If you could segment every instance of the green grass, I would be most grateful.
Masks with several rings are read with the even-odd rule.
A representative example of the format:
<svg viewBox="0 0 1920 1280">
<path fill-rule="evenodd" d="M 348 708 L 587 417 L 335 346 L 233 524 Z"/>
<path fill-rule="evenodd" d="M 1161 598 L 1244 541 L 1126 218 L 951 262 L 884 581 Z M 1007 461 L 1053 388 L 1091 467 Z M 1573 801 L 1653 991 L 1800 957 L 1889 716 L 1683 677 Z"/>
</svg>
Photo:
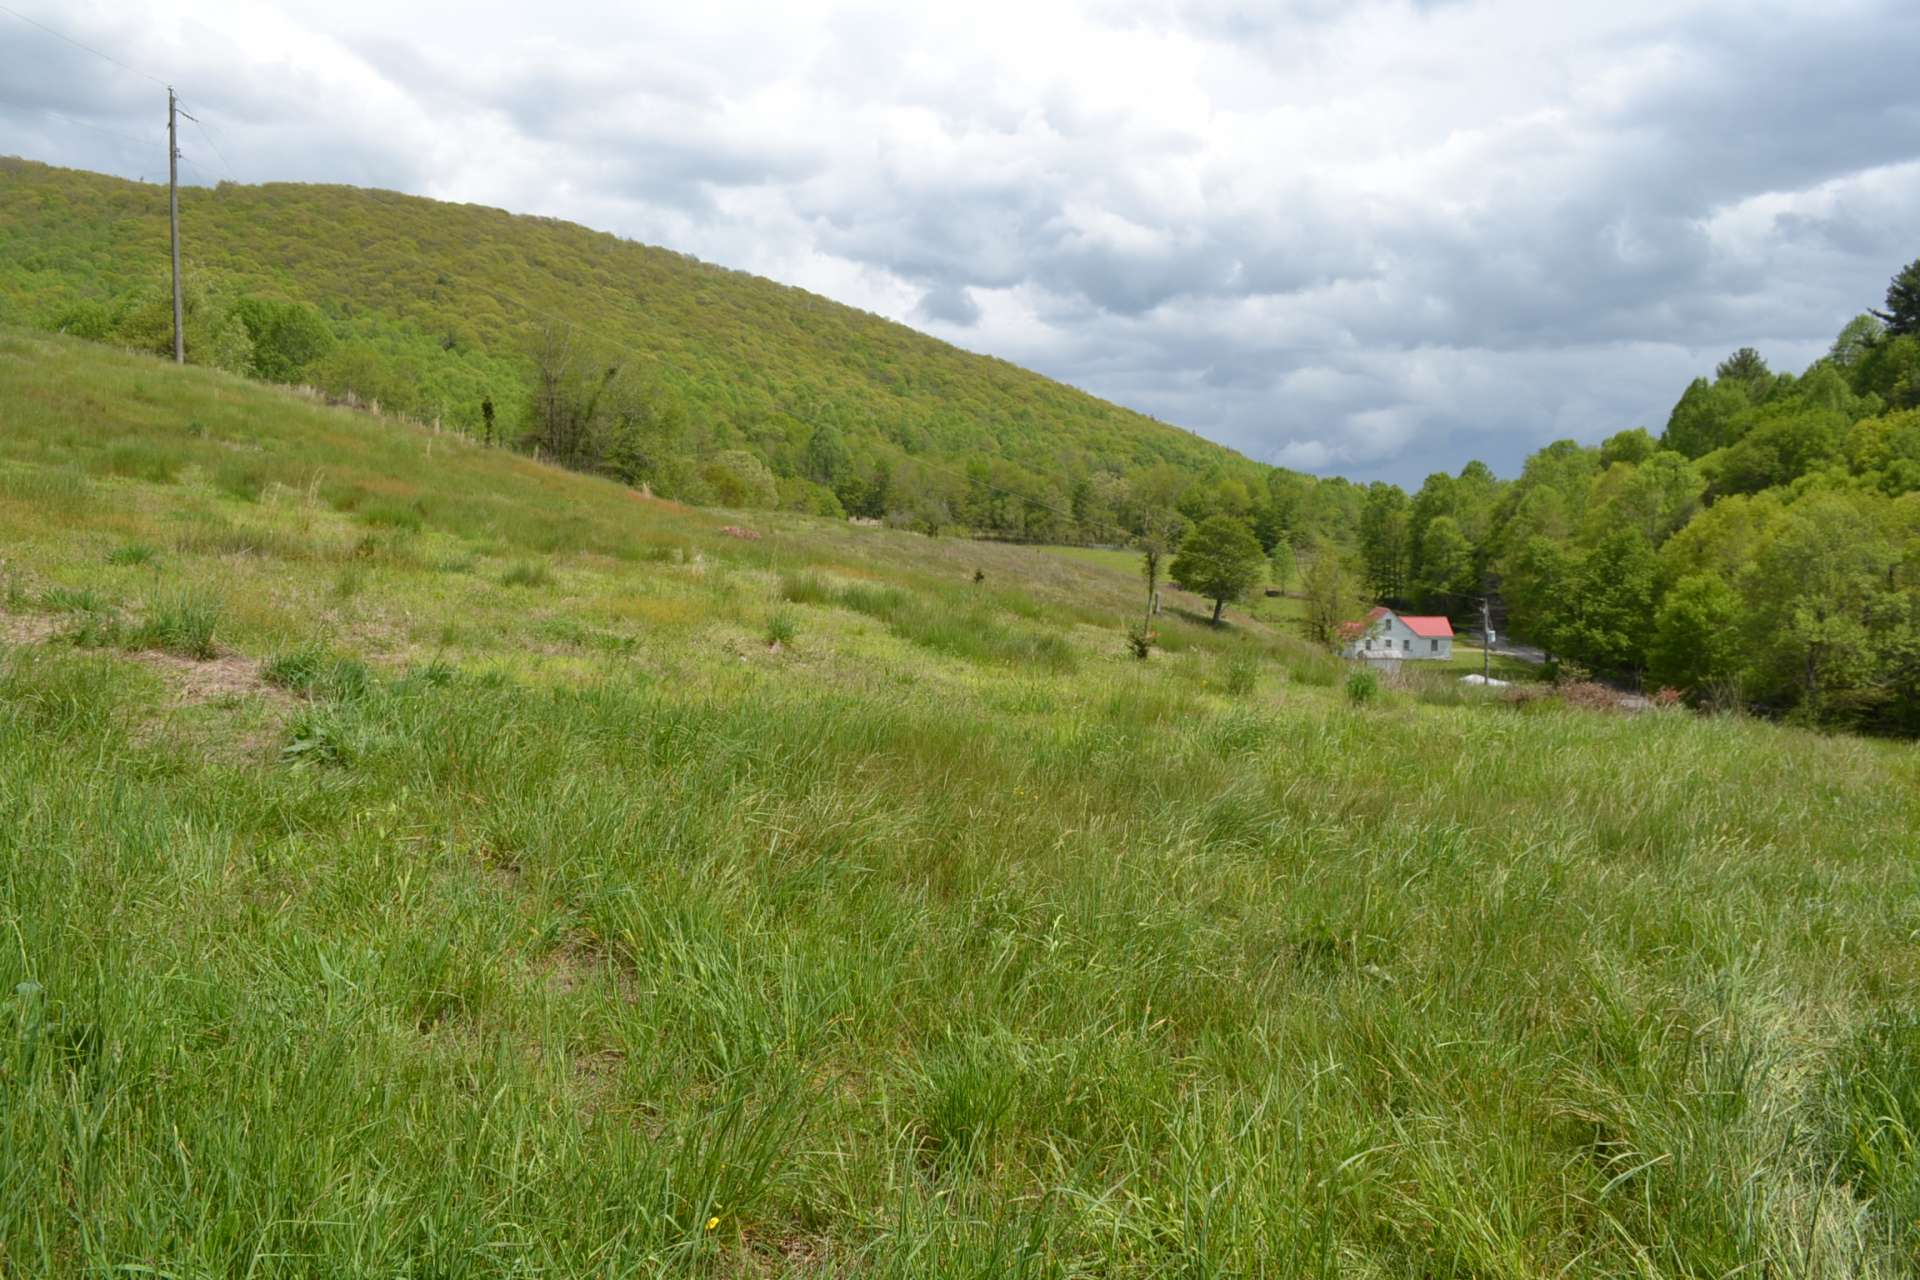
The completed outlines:
<svg viewBox="0 0 1920 1280">
<path fill-rule="evenodd" d="M 0 707 L 0 1273 L 25 1275 L 1748 1276 L 1907 1276 L 1920 1261 L 1920 1036 L 1916 1035 L 1920 749 L 1672 711 L 1629 717 L 1483 697 L 1441 706 L 1390 680 L 1364 708 L 1347 705 L 1346 665 L 1244 615 L 1222 631 L 1163 618 L 1181 650 L 1127 657 L 1138 576 L 1050 554 L 781 516 L 746 543 L 712 517 L 401 428 L 220 379 L 37 337 L 0 362 L 0 402 L 12 406 L 0 494 L 9 575 Z M 181 601 L 217 602 L 218 663 L 47 643 L 84 603 L 178 621 Z M 96 470 L 91 454 L 139 431 L 172 441 L 181 463 L 170 481 Z M 404 555 L 360 553 L 371 497 L 429 511 Z M 257 500 L 213 484 L 210 463 L 244 422 L 267 469 Z M 157 585 L 107 557 L 130 543 L 167 548 Z M 349 510 L 312 495 L 319 470 L 372 496 Z M 501 586 L 520 564 L 552 567 L 538 591 Z M 770 654 L 767 620 L 785 613 L 800 643 Z M 188 545 L 189 527 L 258 537 Z"/>
</svg>

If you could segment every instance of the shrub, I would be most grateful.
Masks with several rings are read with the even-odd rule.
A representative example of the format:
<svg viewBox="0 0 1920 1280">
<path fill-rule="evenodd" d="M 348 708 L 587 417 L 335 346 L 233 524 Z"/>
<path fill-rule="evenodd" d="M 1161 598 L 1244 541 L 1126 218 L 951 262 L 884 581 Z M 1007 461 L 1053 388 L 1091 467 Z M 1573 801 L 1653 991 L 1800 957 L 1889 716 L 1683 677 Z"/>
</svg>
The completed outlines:
<svg viewBox="0 0 1920 1280">
<path fill-rule="evenodd" d="M 797 625 L 793 615 L 784 609 L 771 615 L 766 625 L 765 638 L 770 647 L 791 647 L 797 633 Z"/>
<path fill-rule="evenodd" d="M 1369 705 L 1377 699 L 1380 691 L 1380 683 L 1377 673 L 1369 669 L 1362 669 L 1351 673 L 1346 682 L 1346 693 L 1350 704 L 1357 707 Z"/>
<path fill-rule="evenodd" d="M 1134 658 L 1144 661 L 1149 657 L 1157 639 L 1157 634 L 1140 623 L 1128 628 L 1127 635 L 1128 650 Z"/>
</svg>

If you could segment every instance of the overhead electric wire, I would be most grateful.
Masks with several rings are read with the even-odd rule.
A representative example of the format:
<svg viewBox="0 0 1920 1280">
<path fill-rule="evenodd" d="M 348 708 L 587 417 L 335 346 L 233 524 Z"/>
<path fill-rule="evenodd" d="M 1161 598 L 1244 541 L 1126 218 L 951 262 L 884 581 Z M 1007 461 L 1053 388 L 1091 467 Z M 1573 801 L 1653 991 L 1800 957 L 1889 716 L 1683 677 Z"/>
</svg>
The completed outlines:
<svg viewBox="0 0 1920 1280">
<path fill-rule="evenodd" d="M 165 87 L 168 82 L 147 72 L 132 66 L 93 46 L 67 35 L 60 31 L 5 5 L 0 3 L 1 11 L 66 43 L 96 56 L 124 70 L 142 77 Z"/>
<path fill-rule="evenodd" d="M 183 111 L 189 121 L 193 124 L 216 157 L 221 167 L 227 174 L 230 179 L 237 183 L 241 180 L 216 143 L 198 114 L 188 114 Z M 186 100 L 178 99 L 183 105 Z M 203 108 L 196 108 L 196 111 L 203 111 Z"/>
<path fill-rule="evenodd" d="M 145 148 L 155 145 L 151 139 L 142 139 L 71 116 L 52 108 L 0 96 L 0 101 L 21 109 L 38 112 L 68 124 L 87 129 Z"/>
<path fill-rule="evenodd" d="M 171 88 L 168 81 L 130 64 L 92 45 L 80 40 L 4 4 L 0 4 L 0 11 L 65 43 L 89 53 L 127 72 L 141 77 L 155 84 Z M 69 117 L 53 109 L 15 101 L 14 105 L 36 110 L 77 125 L 137 142 L 143 147 L 150 144 L 111 130 Z M 235 182 L 239 181 L 237 174 L 201 121 L 196 115 L 188 114 L 188 118 L 198 129 L 222 168 Z M 208 176 L 190 164 L 204 180 Z"/>
</svg>

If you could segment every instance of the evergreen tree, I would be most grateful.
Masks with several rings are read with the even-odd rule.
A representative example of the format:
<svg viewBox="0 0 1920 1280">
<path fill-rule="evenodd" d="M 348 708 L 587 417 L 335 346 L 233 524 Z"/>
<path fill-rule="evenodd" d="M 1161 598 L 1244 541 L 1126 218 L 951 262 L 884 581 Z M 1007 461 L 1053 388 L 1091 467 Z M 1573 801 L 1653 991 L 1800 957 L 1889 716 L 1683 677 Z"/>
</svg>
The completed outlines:
<svg viewBox="0 0 1920 1280">
<path fill-rule="evenodd" d="M 1886 310 L 1871 313 L 1885 322 L 1887 337 L 1899 337 L 1920 334 L 1920 258 L 1900 270 L 1890 282 L 1886 297 Z"/>
</svg>

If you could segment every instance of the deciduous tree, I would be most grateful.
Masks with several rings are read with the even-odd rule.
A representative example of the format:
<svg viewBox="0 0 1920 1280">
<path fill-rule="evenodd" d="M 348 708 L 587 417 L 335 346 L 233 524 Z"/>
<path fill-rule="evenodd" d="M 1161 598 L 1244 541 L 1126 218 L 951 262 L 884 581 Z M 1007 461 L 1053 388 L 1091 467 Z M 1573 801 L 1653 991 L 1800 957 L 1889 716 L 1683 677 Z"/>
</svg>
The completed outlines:
<svg viewBox="0 0 1920 1280">
<path fill-rule="evenodd" d="M 1265 560 L 1260 544 L 1245 521 L 1233 516 L 1213 515 L 1198 523 L 1182 542 L 1170 573 L 1186 588 L 1215 601 L 1211 621 L 1218 625 L 1226 602 L 1237 599 L 1259 582 Z"/>
</svg>

